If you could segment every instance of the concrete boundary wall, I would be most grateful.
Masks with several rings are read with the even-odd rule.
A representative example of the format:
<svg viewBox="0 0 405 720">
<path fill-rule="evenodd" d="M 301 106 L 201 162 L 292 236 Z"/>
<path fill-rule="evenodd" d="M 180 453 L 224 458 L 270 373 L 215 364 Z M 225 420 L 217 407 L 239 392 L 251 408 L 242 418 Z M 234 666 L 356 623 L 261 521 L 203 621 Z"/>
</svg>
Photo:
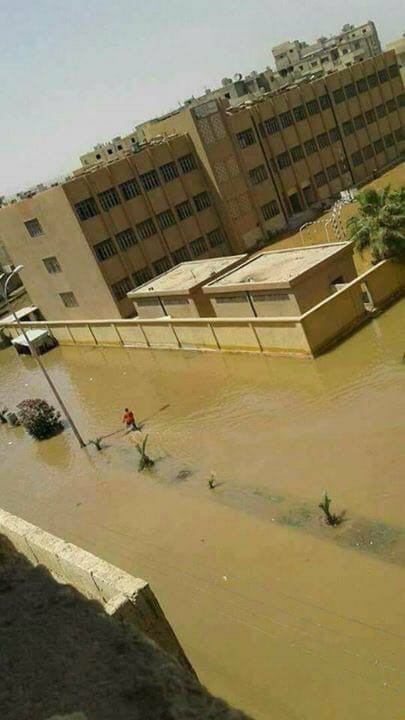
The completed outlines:
<svg viewBox="0 0 405 720">
<path fill-rule="evenodd" d="M 61 345 L 88 345 L 92 346 L 164 349 L 263 353 L 282 356 L 313 357 L 339 341 L 371 316 L 370 307 L 380 309 L 405 293 L 405 264 L 392 261 L 382 261 L 304 314 L 296 317 L 193 318 L 115 319 L 111 320 L 49 321 L 22 323 L 27 328 L 47 328 Z M 18 335 L 15 325 L 0 323 L 0 330 L 6 330 L 10 336 Z M 367 308 L 365 304 L 365 295 L 370 299 Z"/>
<path fill-rule="evenodd" d="M 24 555 L 33 565 L 43 565 L 61 583 L 72 585 L 82 594 L 90 599 L 98 601 L 109 615 L 124 619 L 138 629 L 177 659 L 186 668 L 192 672 L 192 668 L 181 647 L 155 596 L 146 581 L 135 577 L 84 550 L 53 535 L 5 511 L 0 508 L 0 533 L 6 536 L 18 551 Z"/>
</svg>

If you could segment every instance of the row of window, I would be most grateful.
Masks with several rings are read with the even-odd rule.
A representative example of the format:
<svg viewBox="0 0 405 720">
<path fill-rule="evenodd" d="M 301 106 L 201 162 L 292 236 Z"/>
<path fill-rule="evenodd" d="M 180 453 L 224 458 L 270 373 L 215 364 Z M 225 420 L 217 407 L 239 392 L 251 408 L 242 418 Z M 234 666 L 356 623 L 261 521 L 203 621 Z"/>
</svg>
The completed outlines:
<svg viewBox="0 0 405 720">
<path fill-rule="evenodd" d="M 167 256 L 163 256 L 152 263 L 153 271 L 147 266 L 138 270 L 131 277 L 126 277 L 112 285 L 111 289 L 116 300 L 120 301 L 124 299 L 130 290 L 149 281 L 154 275 L 159 275 L 169 270 L 173 264 L 171 259 Z M 208 232 L 206 237 L 202 236 L 190 242 L 190 250 L 189 250 L 187 246 L 183 246 L 172 252 L 172 257 L 175 264 L 190 260 L 190 251 L 192 257 L 197 257 L 207 252 L 209 246 L 213 248 L 225 243 L 227 239 L 224 232 L 220 227 Z"/>
<path fill-rule="evenodd" d="M 390 133 L 379 139 L 352 154 L 351 159 L 354 166 L 357 166 L 370 159 L 387 149 L 394 146 L 395 144 L 394 134 Z M 400 128 L 396 133 L 398 141 L 401 139 L 402 131 Z"/>
<path fill-rule="evenodd" d="M 180 176 L 179 175 L 178 165 L 183 174 L 191 171 L 196 168 L 196 162 L 193 155 L 189 154 L 178 159 L 177 164 L 173 161 L 159 167 L 160 176 L 157 170 L 152 170 L 139 175 L 139 180 L 144 191 L 147 192 L 161 185 L 161 177 L 166 183 Z M 133 178 L 118 185 L 120 193 L 113 187 L 97 194 L 102 209 L 107 212 L 114 207 L 121 204 L 121 194 L 125 201 L 127 201 L 141 195 L 141 190 L 137 179 Z M 75 209 L 79 219 L 83 221 L 99 214 L 99 210 L 94 198 L 90 197 L 75 204 Z"/>
<path fill-rule="evenodd" d="M 345 136 L 352 134 L 356 130 L 364 128 L 367 124 L 371 124 L 384 117 L 388 114 L 397 111 L 397 100 L 394 98 L 390 98 L 386 103 L 382 103 L 362 114 L 357 115 L 354 118 L 344 122 L 342 127 Z"/>
<path fill-rule="evenodd" d="M 341 136 L 338 128 L 334 127 L 328 132 L 324 132 L 316 136 L 316 138 L 311 138 L 304 142 L 303 146 L 299 145 L 292 147 L 290 151 L 286 151 L 276 156 L 276 161 L 278 169 L 282 169 L 291 165 L 292 162 L 297 162 L 307 156 L 309 156 L 318 151 L 328 146 L 337 142 L 341 139 Z"/>
<path fill-rule="evenodd" d="M 385 83 L 391 78 L 393 78 L 399 75 L 399 69 L 397 64 L 393 64 L 388 69 L 384 68 L 377 72 L 371 74 L 364 78 L 361 78 L 355 82 L 351 82 L 343 87 L 333 91 L 333 96 L 335 104 L 338 104 L 378 86 L 379 83 Z"/>
<path fill-rule="evenodd" d="M 294 108 L 267 119 L 259 125 L 259 129 L 262 135 L 272 135 L 298 122 L 316 114 L 330 107 L 330 97 L 326 94 L 311 100 Z M 356 89 L 356 85 L 362 87 L 365 83 L 365 91 L 369 87 L 365 78 L 363 78 L 355 83 L 351 83 L 343 88 L 336 89 L 333 94 L 336 104 L 357 94 Z M 236 137 L 241 149 L 248 147 L 256 143 L 256 135 L 251 127 L 237 133 Z M 390 67 L 389 71 L 385 70 L 379 71 L 378 76 L 385 78 L 386 73 L 389 80 L 388 73 L 398 74 L 398 65 Z M 392 108 L 389 112 L 394 110 L 395 99 L 387 102 L 392 104 Z M 377 77 L 377 74 L 375 74 L 366 79 Z"/>
</svg>

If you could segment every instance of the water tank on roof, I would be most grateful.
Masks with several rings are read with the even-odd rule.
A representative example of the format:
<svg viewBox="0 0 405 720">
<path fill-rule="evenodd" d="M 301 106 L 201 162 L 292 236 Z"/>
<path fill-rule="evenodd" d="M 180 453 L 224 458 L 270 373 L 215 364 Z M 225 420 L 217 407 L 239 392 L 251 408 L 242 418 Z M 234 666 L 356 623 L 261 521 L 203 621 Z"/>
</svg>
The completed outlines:
<svg viewBox="0 0 405 720">
<path fill-rule="evenodd" d="M 234 82 L 238 82 L 242 80 L 242 74 L 240 73 L 236 73 L 233 78 Z"/>
<path fill-rule="evenodd" d="M 232 84 L 232 79 L 226 77 L 222 79 L 221 84 L 224 87 L 228 85 Z"/>
</svg>

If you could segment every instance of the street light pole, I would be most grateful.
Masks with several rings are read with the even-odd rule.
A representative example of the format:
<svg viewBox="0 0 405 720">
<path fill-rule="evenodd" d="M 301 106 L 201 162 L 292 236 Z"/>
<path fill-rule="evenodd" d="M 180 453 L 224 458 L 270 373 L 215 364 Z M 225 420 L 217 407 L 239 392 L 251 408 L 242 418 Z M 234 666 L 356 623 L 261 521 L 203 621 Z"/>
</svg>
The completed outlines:
<svg viewBox="0 0 405 720">
<path fill-rule="evenodd" d="M 10 303 L 8 296 L 8 286 L 11 279 L 14 275 L 19 273 L 23 269 L 23 265 L 18 265 L 7 277 L 4 286 L 4 296 L 7 306 L 27 344 L 32 355 L 35 359 L 58 403 L 62 409 L 71 426 L 75 436 L 81 448 L 84 448 L 86 445 L 72 418 L 45 367 L 40 356 L 37 352 L 35 347 L 31 342 L 27 333 L 21 323 L 16 312 L 15 312 Z M 4 276 L 4 274 L 0 276 L 0 281 Z"/>
</svg>

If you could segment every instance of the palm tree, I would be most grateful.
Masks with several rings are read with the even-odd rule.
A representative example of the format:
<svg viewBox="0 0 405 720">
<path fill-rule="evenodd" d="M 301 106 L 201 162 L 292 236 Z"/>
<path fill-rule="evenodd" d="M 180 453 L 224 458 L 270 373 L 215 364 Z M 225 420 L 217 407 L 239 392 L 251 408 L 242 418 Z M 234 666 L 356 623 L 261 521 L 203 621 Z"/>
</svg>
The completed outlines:
<svg viewBox="0 0 405 720">
<path fill-rule="evenodd" d="M 347 227 L 349 237 L 354 243 L 355 249 L 361 253 L 364 249 L 369 248 L 375 263 L 387 258 L 400 258 L 405 259 L 405 186 L 392 192 L 388 186 L 379 191 L 371 188 L 359 193 L 356 197 L 359 207 L 359 213 L 348 220 Z"/>
</svg>

